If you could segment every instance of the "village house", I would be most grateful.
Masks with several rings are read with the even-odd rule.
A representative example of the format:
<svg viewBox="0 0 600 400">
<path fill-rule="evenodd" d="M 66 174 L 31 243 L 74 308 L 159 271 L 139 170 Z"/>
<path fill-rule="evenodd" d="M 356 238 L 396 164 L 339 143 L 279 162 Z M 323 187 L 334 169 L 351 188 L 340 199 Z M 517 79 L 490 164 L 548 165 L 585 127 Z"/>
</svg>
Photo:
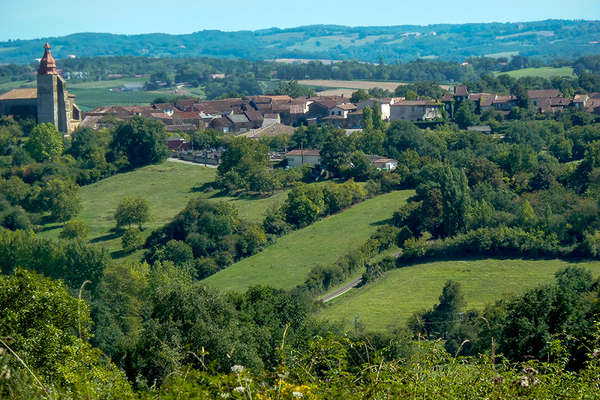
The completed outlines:
<svg viewBox="0 0 600 400">
<path fill-rule="evenodd" d="M 302 165 L 308 165 L 313 167 L 321 164 L 320 154 L 320 150 L 310 149 L 296 149 L 298 150 L 293 150 L 286 153 L 286 159 L 289 167 L 299 167 Z"/>
<path fill-rule="evenodd" d="M 367 155 L 367 157 L 371 162 L 371 163 L 377 170 L 384 171 L 392 171 L 397 168 L 398 164 L 397 160 L 385 157 L 378 155 Z"/>
<path fill-rule="evenodd" d="M 402 119 L 414 122 L 421 121 L 430 121 L 441 117 L 441 104 L 432 100 L 404 100 L 390 105 L 390 120 L 393 121 Z"/>
</svg>

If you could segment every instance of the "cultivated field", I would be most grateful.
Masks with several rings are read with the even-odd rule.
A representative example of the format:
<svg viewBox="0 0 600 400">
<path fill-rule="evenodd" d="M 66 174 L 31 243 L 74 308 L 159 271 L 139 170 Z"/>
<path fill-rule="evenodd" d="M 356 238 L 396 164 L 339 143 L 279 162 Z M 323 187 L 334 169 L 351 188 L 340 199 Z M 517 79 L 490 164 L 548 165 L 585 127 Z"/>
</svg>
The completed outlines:
<svg viewBox="0 0 600 400">
<path fill-rule="evenodd" d="M 406 83 L 398 82 L 389 82 L 367 81 L 357 81 L 335 80 L 299 80 L 298 83 L 302 85 L 321 87 L 356 89 L 362 89 L 367 90 L 373 88 L 382 88 L 393 92 L 399 85 L 403 85 Z"/>
<path fill-rule="evenodd" d="M 326 265 L 333 263 L 341 256 L 360 245 L 385 221 L 392 217 L 393 213 L 415 192 L 412 191 L 399 191 L 379 196 L 359 204 L 341 213 L 330 216 L 307 227 L 285 235 L 259 253 L 243 260 L 208 278 L 203 282 L 221 289 L 240 291 L 254 285 L 270 285 L 278 288 L 289 289 L 303 282 L 312 267 L 319 264 Z"/>
<path fill-rule="evenodd" d="M 325 309 L 317 314 L 318 319 L 341 322 L 349 329 L 353 326 L 354 316 L 358 315 L 360 323 L 369 331 L 383 331 L 388 328 L 404 327 L 407 320 L 414 312 L 430 308 L 438 302 L 438 298 L 446 281 L 450 279 L 460 282 L 467 304 L 467 308 L 483 309 L 485 305 L 494 301 L 504 295 L 516 294 L 540 284 L 552 282 L 554 272 L 568 265 L 577 265 L 590 269 L 596 277 L 600 275 L 600 261 L 575 263 L 559 260 L 487 259 L 477 260 L 432 262 L 390 271 L 380 280 L 369 284 L 362 288 L 354 289 L 328 303 Z"/>
<path fill-rule="evenodd" d="M 571 67 L 551 68 L 553 67 L 541 67 L 539 68 L 528 68 L 506 72 L 496 73 L 496 75 L 507 74 L 516 79 L 524 77 L 541 77 L 546 79 L 550 79 L 556 77 L 570 77 L 570 78 L 575 76 L 573 68 Z"/>
<path fill-rule="evenodd" d="M 114 213 L 120 200 L 128 196 L 137 196 L 147 199 L 150 203 L 152 211 L 152 221 L 146 223 L 144 232 L 147 236 L 154 230 L 169 222 L 192 198 L 202 197 L 217 201 L 229 201 L 237 207 L 242 218 L 255 222 L 260 222 L 267 208 L 272 204 L 284 201 L 288 193 L 282 192 L 267 198 L 241 198 L 225 196 L 218 196 L 216 191 L 198 191 L 203 184 L 214 181 L 217 171 L 213 168 L 170 162 L 158 165 L 148 166 L 131 172 L 113 176 L 96 183 L 82 187 L 80 193 L 83 209 L 78 217 L 86 221 L 90 228 L 89 238 L 92 243 L 106 248 L 116 256 L 120 256 L 120 236 L 111 231 L 115 226 Z M 62 227 L 59 223 L 45 226 L 47 230 L 41 233 L 42 236 L 57 237 Z"/>
</svg>

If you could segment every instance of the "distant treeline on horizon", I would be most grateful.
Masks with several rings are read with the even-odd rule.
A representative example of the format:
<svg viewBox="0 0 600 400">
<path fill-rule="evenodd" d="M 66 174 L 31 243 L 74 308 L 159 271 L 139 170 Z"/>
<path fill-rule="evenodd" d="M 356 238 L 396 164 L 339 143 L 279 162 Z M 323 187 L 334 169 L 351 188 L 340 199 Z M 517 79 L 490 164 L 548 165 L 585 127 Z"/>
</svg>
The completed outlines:
<svg viewBox="0 0 600 400">
<path fill-rule="evenodd" d="M 263 30 L 228 32 L 209 30 L 179 35 L 159 34 L 123 35 L 100 33 L 78 33 L 62 37 L 46 38 L 31 40 L 13 40 L 0 42 L 0 64 L 28 64 L 40 57 L 40 49 L 46 40 L 52 43 L 54 56 L 60 59 L 100 56 L 130 56 L 187 58 L 198 57 L 218 57 L 263 60 L 286 58 L 298 59 L 353 60 L 388 64 L 421 59 L 439 59 L 449 61 L 461 61 L 470 57 L 509 58 L 516 55 L 539 59 L 544 62 L 559 58 L 573 59 L 587 55 L 600 53 L 600 21 L 547 20 L 534 22 L 510 23 L 446 24 L 422 26 L 352 27 L 332 25 L 316 25 L 285 29 L 272 28 Z"/>
</svg>

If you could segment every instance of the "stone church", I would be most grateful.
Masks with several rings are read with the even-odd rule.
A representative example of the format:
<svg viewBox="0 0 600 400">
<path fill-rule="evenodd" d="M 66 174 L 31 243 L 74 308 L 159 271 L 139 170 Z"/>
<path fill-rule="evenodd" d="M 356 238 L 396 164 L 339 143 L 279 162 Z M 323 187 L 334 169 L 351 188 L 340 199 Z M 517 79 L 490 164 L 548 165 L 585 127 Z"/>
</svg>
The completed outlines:
<svg viewBox="0 0 600 400">
<path fill-rule="evenodd" d="M 56 62 L 50 51 L 50 46 L 47 42 L 44 47 L 45 51 L 40 63 L 37 75 L 37 88 L 15 89 L 0 95 L 0 114 L 15 115 L 36 118 L 37 123 L 53 123 L 62 134 L 70 134 L 79 126 L 83 114 L 74 102 L 75 95 L 69 93 L 66 88 L 66 82 L 59 74 L 56 67 Z"/>
</svg>

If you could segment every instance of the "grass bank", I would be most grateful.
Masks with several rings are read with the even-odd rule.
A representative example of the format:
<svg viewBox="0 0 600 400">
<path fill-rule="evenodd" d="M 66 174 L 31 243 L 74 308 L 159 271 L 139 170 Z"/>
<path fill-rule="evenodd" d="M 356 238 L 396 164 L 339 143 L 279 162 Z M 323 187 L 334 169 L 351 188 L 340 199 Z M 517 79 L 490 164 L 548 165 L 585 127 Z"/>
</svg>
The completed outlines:
<svg viewBox="0 0 600 400">
<path fill-rule="evenodd" d="M 436 304 L 446 281 L 451 279 L 460 283 L 469 309 L 483 309 L 486 304 L 491 303 L 503 296 L 521 293 L 540 284 L 552 282 L 556 271 L 569 265 L 577 265 L 590 269 L 595 276 L 600 276 L 600 261 L 571 263 L 563 260 L 486 259 L 474 260 L 431 262 L 389 271 L 383 278 L 358 289 L 354 289 L 344 295 L 333 300 L 316 316 L 320 319 L 341 322 L 348 328 L 353 327 L 353 318 L 357 315 L 362 326 L 369 331 L 383 331 L 389 328 L 405 326 L 407 320 L 414 312 L 429 308 Z"/>
<path fill-rule="evenodd" d="M 343 212 L 330 216 L 307 227 L 290 233 L 280 238 L 260 253 L 232 265 L 205 280 L 207 284 L 226 290 L 241 291 L 253 285 L 270 285 L 278 288 L 289 289 L 303 282 L 313 266 L 320 264 L 326 265 L 335 262 L 338 258 L 361 245 L 382 224 L 391 218 L 393 214 L 414 192 L 410 191 L 398 191 L 379 196 L 365 201 Z"/>
</svg>

